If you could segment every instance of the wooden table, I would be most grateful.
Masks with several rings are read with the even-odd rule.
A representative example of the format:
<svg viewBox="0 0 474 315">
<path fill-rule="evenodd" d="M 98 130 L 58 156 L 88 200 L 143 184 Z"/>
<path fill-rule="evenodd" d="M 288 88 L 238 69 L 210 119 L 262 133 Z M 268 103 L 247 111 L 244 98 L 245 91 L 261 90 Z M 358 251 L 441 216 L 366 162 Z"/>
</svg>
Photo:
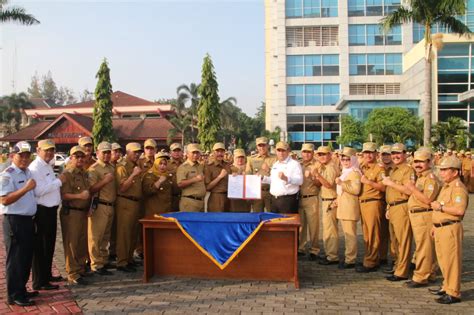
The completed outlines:
<svg viewBox="0 0 474 315">
<path fill-rule="evenodd" d="M 139 221 L 143 224 L 144 255 L 144 272 L 143 281 L 147 283 L 152 276 L 172 276 L 196 278 L 229 279 L 286 281 L 294 282 L 295 287 L 299 288 L 297 261 L 298 231 L 300 224 L 299 214 L 292 214 L 293 219 L 279 222 L 269 222 L 264 224 L 256 235 L 229 265 L 222 271 L 207 257 L 185 236 L 174 222 L 148 217 Z"/>
</svg>

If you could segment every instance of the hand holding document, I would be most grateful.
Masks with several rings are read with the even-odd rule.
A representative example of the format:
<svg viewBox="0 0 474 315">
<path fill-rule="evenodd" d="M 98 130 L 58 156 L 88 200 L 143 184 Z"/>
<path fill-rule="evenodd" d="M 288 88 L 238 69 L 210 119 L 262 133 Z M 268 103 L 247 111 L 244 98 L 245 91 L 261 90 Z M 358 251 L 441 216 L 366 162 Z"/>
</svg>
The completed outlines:
<svg viewBox="0 0 474 315">
<path fill-rule="evenodd" d="M 258 175 L 237 175 L 233 176 L 228 176 L 228 198 L 241 199 L 261 199 L 261 177 Z"/>
</svg>

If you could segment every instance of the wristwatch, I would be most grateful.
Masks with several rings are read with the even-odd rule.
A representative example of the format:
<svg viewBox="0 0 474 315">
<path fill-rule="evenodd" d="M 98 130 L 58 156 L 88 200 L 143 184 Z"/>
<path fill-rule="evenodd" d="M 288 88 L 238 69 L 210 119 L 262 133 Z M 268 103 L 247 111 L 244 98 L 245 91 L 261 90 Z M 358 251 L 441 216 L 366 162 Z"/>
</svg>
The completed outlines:
<svg viewBox="0 0 474 315">
<path fill-rule="evenodd" d="M 440 206 L 441 205 L 439 209 L 440 212 L 445 212 L 443 210 L 445 203 L 444 202 L 440 202 Z"/>
</svg>

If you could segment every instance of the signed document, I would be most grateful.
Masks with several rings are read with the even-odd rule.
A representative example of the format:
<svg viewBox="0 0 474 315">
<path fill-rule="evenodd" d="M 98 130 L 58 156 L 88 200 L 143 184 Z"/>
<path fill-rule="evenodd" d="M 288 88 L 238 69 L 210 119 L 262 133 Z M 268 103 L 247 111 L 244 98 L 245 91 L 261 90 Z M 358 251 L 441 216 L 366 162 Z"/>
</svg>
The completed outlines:
<svg viewBox="0 0 474 315">
<path fill-rule="evenodd" d="M 229 175 L 228 178 L 228 198 L 239 199 L 261 199 L 261 177 L 258 175 Z"/>
</svg>

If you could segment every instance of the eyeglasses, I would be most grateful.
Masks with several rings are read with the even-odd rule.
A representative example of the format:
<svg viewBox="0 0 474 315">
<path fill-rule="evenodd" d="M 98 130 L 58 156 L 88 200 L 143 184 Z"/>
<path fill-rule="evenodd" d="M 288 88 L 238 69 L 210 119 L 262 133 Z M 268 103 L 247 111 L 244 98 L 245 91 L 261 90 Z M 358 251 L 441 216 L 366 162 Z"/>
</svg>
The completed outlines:
<svg viewBox="0 0 474 315">
<path fill-rule="evenodd" d="M 328 154 L 326 153 L 317 153 L 317 156 L 325 156 Z"/>
<path fill-rule="evenodd" d="M 341 158 L 341 161 L 349 161 L 352 159 L 348 158 Z"/>
<path fill-rule="evenodd" d="M 288 150 L 281 149 L 277 149 L 277 152 L 285 152 Z"/>
</svg>

